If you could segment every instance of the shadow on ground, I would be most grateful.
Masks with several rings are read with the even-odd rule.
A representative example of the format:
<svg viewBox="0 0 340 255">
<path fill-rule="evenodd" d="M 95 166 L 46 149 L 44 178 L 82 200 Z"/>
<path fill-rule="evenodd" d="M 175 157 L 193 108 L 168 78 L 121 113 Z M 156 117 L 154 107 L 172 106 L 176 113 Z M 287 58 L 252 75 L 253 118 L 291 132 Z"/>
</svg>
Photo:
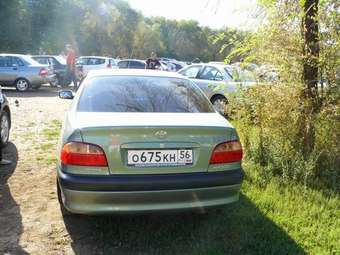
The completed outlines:
<svg viewBox="0 0 340 255">
<path fill-rule="evenodd" d="M 211 212 L 205 216 L 192 213 L 169 215 L 127 216 L 113 216 L 99 217 L 81 216 L 65 216 L 64 221 L 67 229 L 72 239 L 72 248 L 76 254 L 177 254 L 283 254 L 306 254 L 302 248 L 284 231 L 259 211 L 247 197 L 241 195 L 240 202 L 226 207 L 220 212 Z"/>
<path fill-rule="evenodd" d="M 12 164 L 5 166 L 0 166 L 0 233 L 0 254 L 29 254 L 25 252 L 19 244 L 20 237 L 22 233 L 23 228 L 22 223 L 22 218 L 20 212 L 20 208 L 13 198 L 10 189 L 8 185 L 8 180 L 12 175 L 16 168 L 18 160 L 18 152 L 16 147 L 13 143 L 9 143 L 3 150 L 3 158 L 12 161 Z"/>
<path fill-rule="evenodd" d="M 62 89 L 61 88 L 53 87 L 47 86 L 49 85 L 45 85 L 40 88 L 41 89 L 35 90 L 31 90 L 24 92 L 19 92 L 15 90 L 15 88 L 2 87 L 2 90 L 5 95 L 10 98 L 23 98 L 42 97 L 58 97 L 58 91 Z M 67 90 L 72 90 L 73 88 L 71 85 L 70 87 L 64 88 Z"/>
</svg>

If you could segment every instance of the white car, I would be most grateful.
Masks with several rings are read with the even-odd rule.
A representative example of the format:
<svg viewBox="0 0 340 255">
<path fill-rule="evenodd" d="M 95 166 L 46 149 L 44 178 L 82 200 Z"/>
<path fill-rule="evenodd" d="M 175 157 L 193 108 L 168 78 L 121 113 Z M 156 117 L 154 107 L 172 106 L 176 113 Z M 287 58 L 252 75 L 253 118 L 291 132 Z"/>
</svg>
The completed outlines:
<svg viewBox="0 0 340 255">
<path fill-rule="evenodd" d="M 229 93 L 237 92 L 237 86 L 243 87 L 247 87 L 256 84 L 255 78 L 249 71 L 243 70 L 238 67 L 222 64 L 201 63 L 197 64 L 188 65 L 177 72 L 188 78 L 194 82 L 198 87 L 200 87 L 217 110 L 218 109 L 221 113 L 228 103 L 228 99 L 227 97 Z"/>
<path fill-rule="evenodd" d="M 86 76 L 90 70 L 110 69 L 113 69 L 118 68 L 117 63 L 118 62 L 114 59 L 109 57 L 93 56 L 82 56 L 78 58 L 76 63 L 77 67 L 77 68 L 82 70 L 82 76 Z"/>
</svg>

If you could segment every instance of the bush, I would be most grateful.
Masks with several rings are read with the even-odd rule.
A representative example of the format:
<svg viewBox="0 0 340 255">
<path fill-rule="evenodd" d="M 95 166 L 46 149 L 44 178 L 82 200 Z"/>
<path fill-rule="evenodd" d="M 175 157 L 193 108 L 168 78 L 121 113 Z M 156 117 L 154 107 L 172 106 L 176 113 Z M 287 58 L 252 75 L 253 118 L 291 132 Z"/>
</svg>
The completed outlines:
<svg viewBox="0 0 340 255">
<path fill-rule="evenodd" d="M 258 175 L 264 183 L 273 175 L 281 176 L 283 181 L 294 180 L 309 186 L 325 186 L 339 190 L 339 154 L 340 129 L 336 104 L 333 102 L 325 102 L 319 113 L 310 115 L 301 110 L 301 85 L 290 86 L 282 84 L 275 84 L 271 85 L 260 85 L 252 87 L 246 90 L 241 90 L 233 96 L 230 100 L 229 110 L 242 141 L 244 148 L 246 161 L 250 161 L 260 167 L 255 167 Z M 303 143 L 301 135 L 301 123 L 312 124 L 316 131 L 315 144 L 314 150 L 306 157 L 303 152 Z M 304 122 L 300 122 L 303 118 Z"/>
</svg>

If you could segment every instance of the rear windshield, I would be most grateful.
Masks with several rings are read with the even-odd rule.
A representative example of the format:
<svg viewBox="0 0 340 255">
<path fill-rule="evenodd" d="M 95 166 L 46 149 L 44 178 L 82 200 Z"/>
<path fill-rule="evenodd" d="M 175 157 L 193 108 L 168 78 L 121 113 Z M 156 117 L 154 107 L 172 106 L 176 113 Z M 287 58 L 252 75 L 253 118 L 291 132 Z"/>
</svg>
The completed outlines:
<svg viewBox="0 0 340 255">
<path fill-rule="evenodd" d="M 39 62 L 34 60 L 31 56 L 23 55 L 22 55 L 19 57 L 27 63 L 27 64 L 31 65 L 35 65 L 40 64 Z"/>
<path fill-rule="evenodd" d="M 101 76 L 94 77 L 84 83 L 84 88 L 78 102 L 77 110 L 81 112 L 186 112 L 199 113 L 214 112 L 212 106 L 202 92 L 189 81 L 179 78 L 135 76 Z"/>
</svg>

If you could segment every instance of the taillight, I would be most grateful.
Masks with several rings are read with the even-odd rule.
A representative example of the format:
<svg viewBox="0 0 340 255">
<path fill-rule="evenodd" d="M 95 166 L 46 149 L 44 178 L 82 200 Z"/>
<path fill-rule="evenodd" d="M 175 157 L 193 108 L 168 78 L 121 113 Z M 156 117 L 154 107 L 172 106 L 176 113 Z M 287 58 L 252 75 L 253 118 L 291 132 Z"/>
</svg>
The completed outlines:
<svg viewBox="0 0 340 255">
<path fill-rule="evenodd" d="M 108 165 L 106 157 L 104 152 L 100 146 L 96 145 L 87 143 L 77 142 L 69 142 L 63 146 L 61 153 L 61 161 L 66 165 L 89 166 L 103 167 Z"/>
<path fill-rule="evenodd" d="M 107 68 L 111 68 L 112 66 L 110 62 L 108 65 L 107 63 Z"/>
<path fill-rule="evenodd" d="M 48 70 L 44 68 L 41 68 L 40 72 L 39 73 L 40 76 L 47 76 L 48 74 Z"/>
<path fill-rule="evenodd" d="M 218 164 L 229 163 L 239 161 L 241 161 L 243 156 L 243 152 L 241 143 L 238 141 L 229 141 L 217 145 L 213 151 L 212 156 L 211 154 L 210 164 Z"/>
</svg>

